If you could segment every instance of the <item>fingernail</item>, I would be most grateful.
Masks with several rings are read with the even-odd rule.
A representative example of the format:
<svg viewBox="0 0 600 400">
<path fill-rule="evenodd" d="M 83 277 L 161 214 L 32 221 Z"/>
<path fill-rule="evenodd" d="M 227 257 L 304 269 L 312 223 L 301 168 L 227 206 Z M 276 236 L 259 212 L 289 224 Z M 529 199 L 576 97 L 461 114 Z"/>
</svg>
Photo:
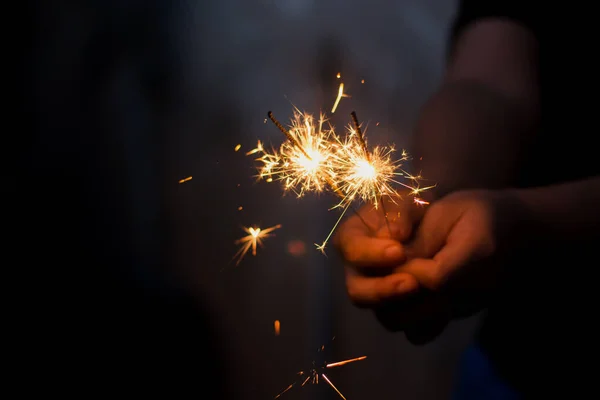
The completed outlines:
<svg viewBox="0 0 600 400">
<path fill-rule="evenodd" d="M 396 259 L 401 258 L 403 254 L 402 249 L 399 245 L 393 245 L 387 248 L 386 248 L 384 252 L 384 256 L 389 259 Z"/>
</svg>

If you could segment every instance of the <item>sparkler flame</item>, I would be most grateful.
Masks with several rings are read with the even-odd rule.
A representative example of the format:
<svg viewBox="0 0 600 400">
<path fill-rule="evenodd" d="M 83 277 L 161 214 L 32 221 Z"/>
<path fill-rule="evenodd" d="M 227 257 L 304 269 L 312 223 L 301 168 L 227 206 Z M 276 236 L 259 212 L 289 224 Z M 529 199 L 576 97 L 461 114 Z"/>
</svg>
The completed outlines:
<svg viewBox="0 0 600 400">
<path fill-rule="evenodd" d="M 269 181 L 277 180 L 283 182 L 284 192 L 293 191 L 299 198 L 308 192 L 321 192 L 328 189 L 338 196 L 339 202 L 331 208 L 339 208 L 343 210 L 339 218 L 323 243 L 317 245 L 317 249 L 323 252 L 328 241 L 348 209 L 354 202 L 371 203 L 376 210 L 386 196 L 392 199 L 397 198 L 398 193 L 394 186 L 402 187 L 409 190 L 410 194 L 415 196 L 422 191 L 431 188 L 419 188 L 418 181 L 420 177 L 411 175 L 401 169 L 402 163 L 409 159 L 408 154 L 402 150 L 400 157 L 394 158 L 396 150 L 393 146 L 377 146 L 370 152 L 355 112 L 351 113 L 353 123 L 348 126 L 347 133 L 343 138 L 337 135 L 333 127 L 327 121 L 325 115 L 321 113 L 317 121 L 310 115 L 295 108 L 289 129 L 285 128 L 269 111 L 268 116 L 287 138 L 278 150 L 267 151 L 260 141 L 255 149 L 249 151 L 247 155 L 262 153 L 257 161 L 261 162 L 258 177 Z M 339 93 L 343 93 L 342 85 Z"/>
<path fill-rule="evenodd" d="M 284 133 L 288 140 L 281 144 L 279 151 L 269 151 L 264 149 L 263 145 L 259 142 L 256 148 L 246 153 L 249 155 L 257 153 L 263 153 L 257 160 L 263 163 L 259 171 L 259 178 L 282 181 L 284 185 L 284 190 L 294 192 L 298 197 L 302 197 L 306 192 L 322 192 L 327 186 L 327 181 L 331 179 L 330 175 L 332 171 L 330 165 L 330 143 L 333 130 L 323 126 L 327 122 L 322 114 L 316 124 L 313 117 L 296 109 L 289 129 L 284 128 L 269 111 L 269 117 L 278 128 Z"/>
<path fill-rule="evenodd" d="M 263 246 L 263 239 L 272 236 L 272 232 L 277 229 L 281 228 L 280 224 L 264 229 L 257 227 L 243 227 L 243 230 L 249 234 L 235 241 L 235 244 L 241 244 L 241 246 L 233 258 L 236 259 L 236 267 L 251 249 L 252 256 L 255 256 L 257 251 L 257 246 Z"/>
</svg>

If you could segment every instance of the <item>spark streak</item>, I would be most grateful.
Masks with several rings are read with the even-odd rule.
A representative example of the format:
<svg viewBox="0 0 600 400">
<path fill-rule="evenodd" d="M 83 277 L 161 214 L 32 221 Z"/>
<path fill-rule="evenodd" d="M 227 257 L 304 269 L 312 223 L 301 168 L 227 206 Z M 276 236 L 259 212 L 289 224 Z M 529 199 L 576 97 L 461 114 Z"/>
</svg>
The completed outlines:
<svg viewBox="0 0 600 400">
<path fill-rule="evenodd" d="M 332 115 L 336 110 L 342 97 L 344 96 L 344 84 L 342 83 L 341 82 L 338 90 L 338 94 L 331 111 Z"/>
<path fill-rule="evenodd" d="M 347 400 L 345 396 L 340 391 L 327 376 L 324 372 L 327 369 L 341 366 L 366 359 L 367 355 L 333 363 L 325 364 L 319 367 L 313 366 L 309 371 L 299 371 L 297 374 L 299 378 L 276 396 L 273 399 L 277 399 L 294 387 L 302 380 L 300 387 L 303 387 L 307 384 L 319 384 L 319 377 L 321 377 L 343 400 Z"/>
<path fill-rule="evenodd" d="M 360 357 L 359 357 L 342 361 L 331 363 L 326 365 L 326 368 L 333 368 L 345 365 L 350 363 L 359 361 L 363 360 L 367 358 L 367 356 L 362 356 Z"/>
</svg>

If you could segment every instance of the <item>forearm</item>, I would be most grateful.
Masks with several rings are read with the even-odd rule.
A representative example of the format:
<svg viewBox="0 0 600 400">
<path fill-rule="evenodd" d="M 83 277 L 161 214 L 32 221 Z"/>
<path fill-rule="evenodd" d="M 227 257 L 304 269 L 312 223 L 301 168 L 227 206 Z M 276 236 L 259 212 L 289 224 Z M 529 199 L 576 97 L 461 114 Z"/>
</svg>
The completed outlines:
<svg viewBox="0 0 600 400">
<path fill-rule="evenodd" d="M 432 182 L 436 184 L 435 197 L 442 196 L 453 190 L 475 188 L 498 188 L 512 185 L 517 174 L 519 165 L 519 155 L 523 147 L 528 144 L 524 138 L 530 137 L 529 131 L 534 129 L 536 122 L 529 111 L 513 100 L 479 82 L 461 80 L 445 84 L 429 101 L 424 107 L 416 128 L 413 145 L 414 163 L 413 167 L 420 171 L 423 178 L 427 180 L 424 185 Z"/>
<path fill-rule="evenodd" d="M 518 202 L 522 211 L 519 225 L 520 237 L 524 245 L 533 241 L 541 243 L 555 243 L 569 241 L 578 241 L 600 236 L 600 214 L 597 209 L 600 204 L 600 176 L 584 180 L 540 188 L 518 189 L 510 192 Z"/>
<path fill-rule="evenodd" d="M 529 30 L 511 21 L 495 19 L 484 19 L 471 25 L 458 35 L 445 75 L 443 85 L 424 107 L 417 125 L 414 139 L 413 152 L 416 161 L 414 166 L 424 178 L 437 184 L 437 195 L 443 195 L 456 189 L 483 188 L 496 188 L 509 186 L 514 182 L 519 166 L 519 158 L 534 136 L 539 116 L 539 94 L 537 78 L 537 41 Z"/>
</svg>

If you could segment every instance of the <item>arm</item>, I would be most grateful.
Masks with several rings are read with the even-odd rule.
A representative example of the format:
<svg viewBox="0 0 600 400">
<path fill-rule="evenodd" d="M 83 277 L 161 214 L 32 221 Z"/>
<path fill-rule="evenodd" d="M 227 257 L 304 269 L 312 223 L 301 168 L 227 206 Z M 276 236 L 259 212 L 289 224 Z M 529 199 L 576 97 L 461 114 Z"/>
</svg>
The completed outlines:
<svg viewBox="0 0 600 400">
<path fill-rule="evenodd" d="M 521 237 L 526 244 L 534 240 L 541 243 L 555 243 L 567 240 L 575 241 L 588 239 L 599 236 L 600 216 L 598 209 L 600 202 L 600 176 L 584 180 L 539 188 L 522 189 L 513 191 L 514 198 L 519 202 L 523 211 L 520 229 L 523 233 Z"/>
<path fill-rule="evenodd" d="M 469 25 L 457 36 L 451 59 L 447 68 L 441 88 L 425 105 L 418 121 L 412 150 L 418 161 L 415 165 L 425 178 L 438 184 L 434 197 L 438 197 L 456 189 L 479 188 L 498 188 L 508 186 L 513 183 L 518 170 L 519 154 L 533 137 L 539 116 L 539 96 L 537 84 L 537 40 L 532 32 L 516 22 L 494 18 L 484 18 Z"/>
</svg>

